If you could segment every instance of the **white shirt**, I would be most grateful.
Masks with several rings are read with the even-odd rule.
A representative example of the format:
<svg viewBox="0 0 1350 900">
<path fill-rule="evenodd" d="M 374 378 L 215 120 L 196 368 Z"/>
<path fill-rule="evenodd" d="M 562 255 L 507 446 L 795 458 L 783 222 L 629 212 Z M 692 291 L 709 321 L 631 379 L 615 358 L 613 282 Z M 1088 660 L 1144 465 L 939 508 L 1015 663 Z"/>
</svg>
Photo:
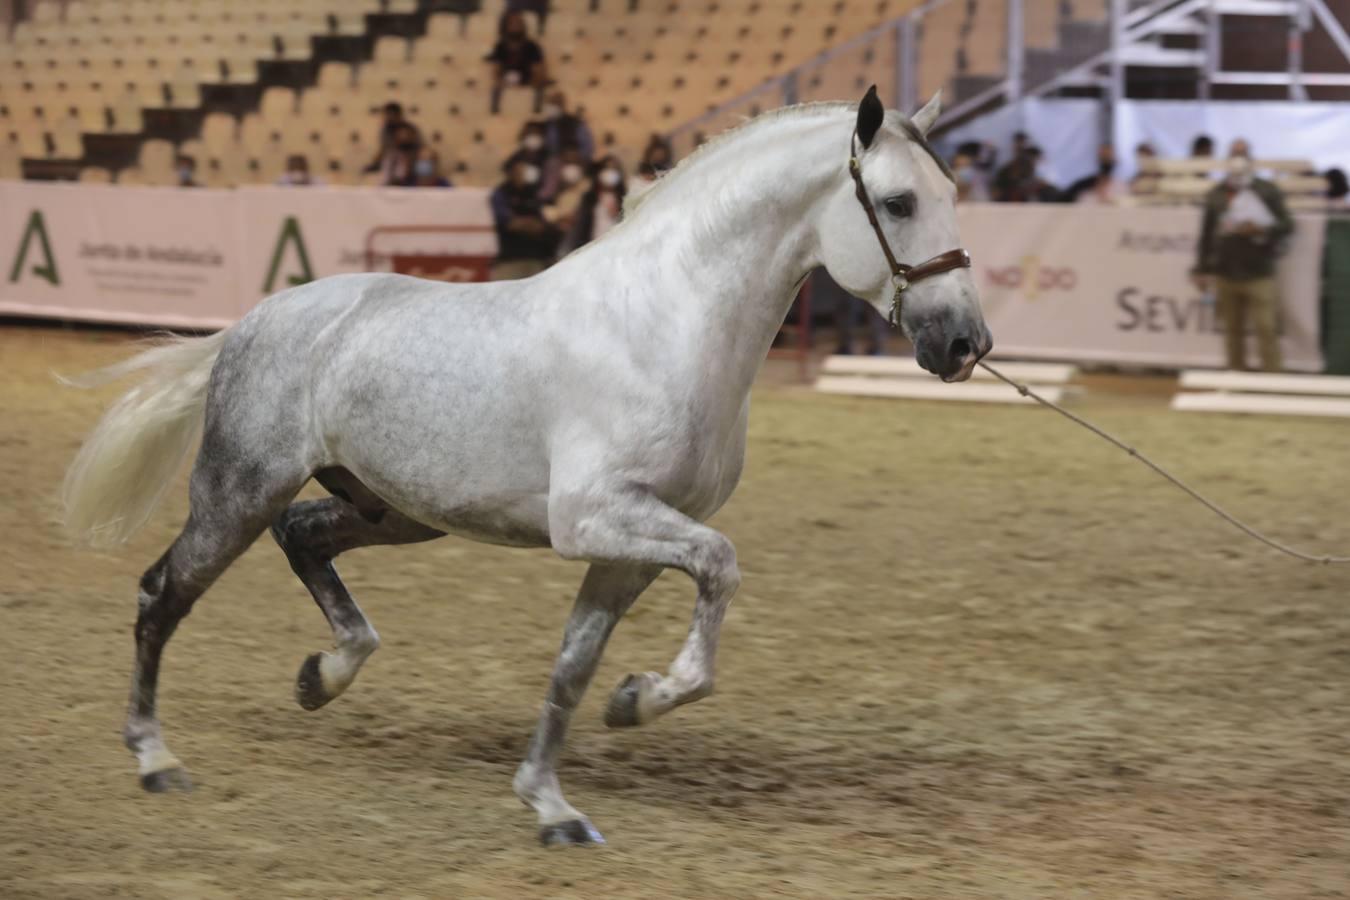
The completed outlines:
<svg viewBox="0 0 1350 900">
<path fill-rule="evenodd" d="M 1269 210 L 1259 196 L 1248 186 L 1239 191 L 1231 200 L 1221 220 L 1221 226 L 1224 231 L 1231 231 L 1246 223 L 1262 228 L 1271 227 L 1275 221 Z"/>
</svg>

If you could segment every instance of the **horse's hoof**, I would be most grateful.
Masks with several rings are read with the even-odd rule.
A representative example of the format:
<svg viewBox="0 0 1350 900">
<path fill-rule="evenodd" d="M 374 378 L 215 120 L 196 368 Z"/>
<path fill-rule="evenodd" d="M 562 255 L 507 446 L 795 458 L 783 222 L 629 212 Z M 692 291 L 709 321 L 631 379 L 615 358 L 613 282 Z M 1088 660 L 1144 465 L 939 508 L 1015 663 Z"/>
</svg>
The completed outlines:
<svg viewBox="0 0 1350 900">
<path fill-rule="evenodd" d="M 185 770 L 180 767 L 173 767 L 142 775 L 140 779 L 142 787 L 148 792 L 157 793 L 162 793 L 174 791 L 190 792 L 193 786 Z"/>
<path fill-rule="evenodd" d="M 318 710 L 332 699 L 324 688 L 320 670 L 321 653 L 314 653 L 304 661 L 297 676 L 296 689 L 296 699 L 300 706 L 307 711 Z"/>
<path fill-rule="evenodd" d="M 616 688 L 610 698 L 605 711 L 604 720 L 605 725 L 610 728 L 633 727 L 641 724 L 638 709 L 641 686 L 645 677 L 630 673 Z"/>
<path fill-rule="evenodd" d="M 542 826 L 540 830 L 540 841 L 544 846 L 565 845 L 597 845 L 606 843 L 604 838 L 587 819 L 575 819 Z"/>
</svg>

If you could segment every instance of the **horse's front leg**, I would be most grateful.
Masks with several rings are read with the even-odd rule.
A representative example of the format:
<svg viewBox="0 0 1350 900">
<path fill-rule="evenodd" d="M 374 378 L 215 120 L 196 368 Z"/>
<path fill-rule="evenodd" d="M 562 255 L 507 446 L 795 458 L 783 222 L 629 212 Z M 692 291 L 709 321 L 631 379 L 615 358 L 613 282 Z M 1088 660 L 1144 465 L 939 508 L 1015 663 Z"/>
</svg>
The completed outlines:
<svg viewBox="0 0 1350 900">
<path fill-rule="evenodd" d="M 604 718 L 609 727 L 635 726 L 647 722 L 681 705 L 712 694 L 717 646 L 724 614 L 741 581 L 733 545 L 726 537 L 646 494 L 628 489 L 606 494 L 593 491 L 558 498 L 550 508 L 550 526 L 555 547 L 562 555 L 600 561 L 630 561 L 681 569 L 694 580 L 699 590 L 692 623 L 684 646 L 664 676 L 654 672 L 627 676 L 612 694 Z"/>
<path fill-rule="evenodd" d="M 542 843 L 604 843 L 590 822 L 564 799 L 555 771 L 572 712 L 581 699 L 595 671 L 608 638 L 618 620 L 661 571 L 660 567 L 592 565 L 587 573 L 568 622 L 544 706 L 525 759 L 514 778 L 514 789 L 524 802 L 538 813 Z"/>
</svg>

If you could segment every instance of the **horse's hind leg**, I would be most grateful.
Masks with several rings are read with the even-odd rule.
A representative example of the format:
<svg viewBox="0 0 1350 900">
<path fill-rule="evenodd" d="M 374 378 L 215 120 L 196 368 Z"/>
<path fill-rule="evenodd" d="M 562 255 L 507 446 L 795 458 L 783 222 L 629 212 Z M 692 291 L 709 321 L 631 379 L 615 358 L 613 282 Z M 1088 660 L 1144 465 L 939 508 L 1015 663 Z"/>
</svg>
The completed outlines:
<svg viewBox="0 0 1350 900">
<path fill-rule="evenodd" d="M 303 482 L 303 475 L 290 478 L 262 467 L 238 471 L 222 469 L 216 454 L 203 452 L 193 473 L 191 487 L 191 511 L 183 530 L 162 557 L 144 574 L 140 582 L 138 615 L 135 628 L 136 656 L 124 741 L 136 756 L 143 787 L 151 791 L 191 787 L 179 762 L 165 746 L 156 710 L 156 691 L 162 652 L 179 623 L 209 586 L 266 528 Z"/>
<path fill-rule="evenodd" d="M 331 561 L 343 552 L 363 546 L 415 543 L 436 538 L 444 534 L 407 518 L 388 508 L 373 513 L 369 507 L 359 508 L 347 499 L 331 499 L 293 503 L 272 526 L 272 533 L 296 573 L 323 612 L 333 630 L 335 651 L 311 654 L 304 662 L 297 677 L 296 698 L 303 709 L 316 710 L 337 697 L 351 684 L 364 661 L 378 647 L 379 637 L 340 579 Z"/>
</svg>

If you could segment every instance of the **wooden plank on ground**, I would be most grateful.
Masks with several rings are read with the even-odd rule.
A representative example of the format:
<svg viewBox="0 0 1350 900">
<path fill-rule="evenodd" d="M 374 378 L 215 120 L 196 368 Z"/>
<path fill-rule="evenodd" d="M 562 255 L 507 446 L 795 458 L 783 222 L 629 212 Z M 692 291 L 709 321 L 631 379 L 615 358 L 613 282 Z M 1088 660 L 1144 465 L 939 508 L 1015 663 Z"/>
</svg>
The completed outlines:
<svg viewBox="0 0 1350 900">
<path fill-rule="evenodd" d="M 829 375 L 850 375 L 937 378 L 921 368 L 912 357 L 832 355 L 826 359 L 822 371 Z M 1003 373 L 1014 380 L 1036 384 L 1064 384 L 1071 380 L 1077 372 L 1077 367 L 1069 364 L 1012 362 L 990 361 Z M 972 374 L 972 380 L 994 380 L 992 375 L 977 367 Z"/>
<path fill-rule="evenodd" d="M 895 398 L 994 403 L 1034 404 L 1030 398 L 1021 396 L 1016 390 L 1001 383 L 983 383 L 971 381 L 949 384 L 938 380 L 890 379 L 851 375 L 824 375 L 817 380 L 816 389 L 824 393 Z M 1064 388 L 1056 386 L 1038 387 L 1036 391 L 1052 402 L 1060 402 Z"/>
<path fill-rule="evenodd" d="M 1350 417 L 1350 399 L 1270 394 L 1245 394 L 1222 392 L 1194 392 L 1175 394 L 1171 405 L 1174 410 L 1187 411 L 1338 417 Z"/>
<path fill-rule="evenodd" d="M 1180 386 L 1184 389 L 1197 389 L 1221 391 L 1238 391 L 1295 395 L 1301 394 L 1350 397 L 1350 376 L 1337 376 L 1263 373 L 1213 370 L 1186 370 L 1181 373 Z"/>
</svg>

